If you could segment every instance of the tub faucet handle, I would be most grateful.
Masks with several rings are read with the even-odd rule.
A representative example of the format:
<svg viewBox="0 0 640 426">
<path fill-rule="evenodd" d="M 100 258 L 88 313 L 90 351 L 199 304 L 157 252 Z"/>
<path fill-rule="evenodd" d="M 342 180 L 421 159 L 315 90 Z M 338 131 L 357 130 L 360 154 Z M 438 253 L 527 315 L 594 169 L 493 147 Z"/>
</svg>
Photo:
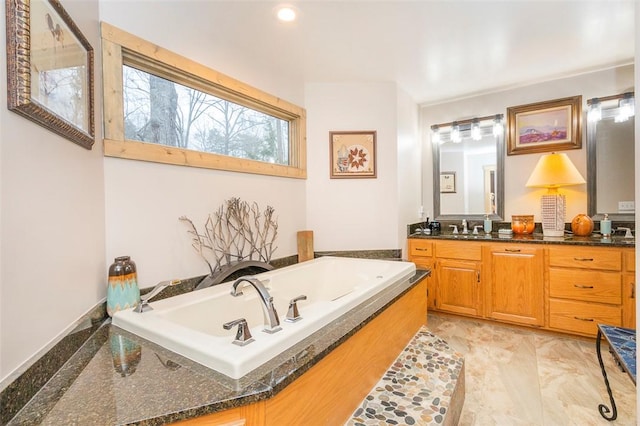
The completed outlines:
<svg viewBox="0 0 640 426">
<path fill-rule="evenodd" d="M 290 322 L 296 322 L 302 319 L 298 309 L 297 302 L 303 300 L 307 299 L 307 295 L 301 295 L 296 297 L 289 302 L 289 306 L 288 311 L 285 318 L 285 321 Z"/>
<path fill-rule="evenodd" d="M 226 330 L 230 330 L 232 328 L 237 325 L 238 327 L 236 334 L 235 339 L 232 343 L 240 346 L 244 346 L 254 341 L 249 329 L 247 322 L 245 318 L 240 318 L 223 324 L 223 328 Z"/>
</svg>

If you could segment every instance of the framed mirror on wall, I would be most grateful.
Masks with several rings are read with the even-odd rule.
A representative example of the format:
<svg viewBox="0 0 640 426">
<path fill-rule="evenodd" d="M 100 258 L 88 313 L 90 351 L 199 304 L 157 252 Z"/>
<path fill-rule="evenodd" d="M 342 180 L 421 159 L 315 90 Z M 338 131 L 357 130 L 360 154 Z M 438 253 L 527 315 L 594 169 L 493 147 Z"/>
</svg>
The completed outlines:
<svg viewBox="0 0 640 426">
<path fill-rule="evenodd" d="M 626 93 L 588 100 L 587 127 L 587 193 L 588 215 L 596 220 L 602 219 L 606 213 L 612 220 L 625 221 L 635 221 L 635 174 L 634 153 L 635 135 L 634 128 L 635 118 L 634 91 Z"/>
<path fill-rule="evenodd" d="M 434 220 L 483 219 L 487 214 L 493 220 L 502 220 L 504 215 L 504 126 L 502 114 L 439 124 L 431 126 L 431 136 L 433 155 L 433 194 Z"/>
</svg>

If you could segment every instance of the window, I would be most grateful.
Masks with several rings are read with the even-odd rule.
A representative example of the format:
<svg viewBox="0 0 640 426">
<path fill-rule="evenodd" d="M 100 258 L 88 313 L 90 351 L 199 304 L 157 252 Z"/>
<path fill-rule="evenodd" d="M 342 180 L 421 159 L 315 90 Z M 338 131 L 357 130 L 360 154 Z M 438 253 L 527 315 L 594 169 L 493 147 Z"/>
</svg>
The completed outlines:
<svg viewBox="0 0 640 426">
<path fill-rule="evenodd" d="M 116 157 L 234 171 L 300 178 L 306 178 L 305 139 L 305 110 L 138 38 L 102 22 L 103 52 L 104 116 L 105 155 Z"/>
</svg>

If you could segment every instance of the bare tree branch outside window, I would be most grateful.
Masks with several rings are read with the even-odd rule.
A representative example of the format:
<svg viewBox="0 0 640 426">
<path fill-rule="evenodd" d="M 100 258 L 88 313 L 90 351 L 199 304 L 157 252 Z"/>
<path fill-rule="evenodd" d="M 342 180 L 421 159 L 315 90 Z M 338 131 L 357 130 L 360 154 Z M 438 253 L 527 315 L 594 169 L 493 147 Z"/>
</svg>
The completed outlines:
<svg viewBox="0 0 640 426">
<path fill-rule="evenodd" d="M 211 95 L 131 67 L 123 66 L 125 138 L 174 147 L 201 151 L 277 164 L 289 165 L 289 125 L 287 121 Z"/>
</svg>

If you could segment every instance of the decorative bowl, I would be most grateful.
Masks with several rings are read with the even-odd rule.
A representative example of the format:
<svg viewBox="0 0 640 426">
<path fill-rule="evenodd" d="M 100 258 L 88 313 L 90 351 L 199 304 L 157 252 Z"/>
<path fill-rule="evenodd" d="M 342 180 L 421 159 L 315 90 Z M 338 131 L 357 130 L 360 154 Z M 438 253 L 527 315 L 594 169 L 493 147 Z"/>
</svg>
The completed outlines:
<svg viewBox="0 0 640 426">
<path fill-rule="evenodd" d="M 512 215 L 511 227 L 512 231 L 516 234 L 529 234 L 533 233 L 535 226 L 534 215 Z"/>
</svg>

